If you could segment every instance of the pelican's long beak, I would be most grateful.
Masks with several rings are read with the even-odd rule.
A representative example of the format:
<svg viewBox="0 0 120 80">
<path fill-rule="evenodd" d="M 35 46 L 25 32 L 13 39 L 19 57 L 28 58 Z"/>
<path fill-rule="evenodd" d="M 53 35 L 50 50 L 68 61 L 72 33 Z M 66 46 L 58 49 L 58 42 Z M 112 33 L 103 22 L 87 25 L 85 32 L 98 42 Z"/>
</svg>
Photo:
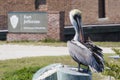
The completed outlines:
<svg viewBox="0 0 120 80">
<path fill-rule="evenodd" d="M 77 26 L 78 33 L 80 33 L 80 41 L 83 42 L 84 42 L 84 35 L 82 26 L 82 22 L 81 15 L 75 15 L 74 18 L 76 22 Z"/>
</svg>

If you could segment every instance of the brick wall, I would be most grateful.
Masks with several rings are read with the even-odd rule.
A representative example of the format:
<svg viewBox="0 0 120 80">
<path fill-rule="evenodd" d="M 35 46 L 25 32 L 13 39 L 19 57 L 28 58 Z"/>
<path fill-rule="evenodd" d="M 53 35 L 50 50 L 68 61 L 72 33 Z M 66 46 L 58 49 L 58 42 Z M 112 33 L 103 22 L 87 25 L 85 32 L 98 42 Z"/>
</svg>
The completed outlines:
<svg viewBox="0 0 120 80">
<path fill-rule="evenodd" d="M 83 23 L 86 24 L 97 24 L 98 22 L 97 18 L 98 20 L 98 0 L 93 0 L 95 1 L 91 0 L 71 0 L 73 1 L 69 0 L 47 0 L 48 2 L 47 1 L 48 5 L 48 9 L 49 11 L 54 10 L 54 11 L 58 10 L 61 11 L 65 11 L 65 25 L 71 25 L 69 18 L 69 11 L 73 9 L 77 9 L 81 10 L 83 14 L 82 13 Z"/>
<path fill-rule="evenodd" d="M 106 18 L 102 19 L 99 19 L 98 6 L 98 0 L 93 0 L 95 1 L 91 0 L 47 0 L 48 6 L 48 10 L 52 11 L 52 10 L 56 11 L 57 10 L 61 11 L 65 11 L 65 25 L 71 25 L 70 21 L 69 20 L 69 12 L 71 9 L 75 9 L 76 8 L 81 10 L 82 12 L 83 24 L 89 24 L 87 25 L 91 24 L 89 25 L 94 24 L 116 24 L 114 23 L 120 24 L 120 8 L 119 3 L 120 5 L 120 0 L 105 0 L 105 10 L 106 10 L 105 12 Z"/>
<path fill-rule="evenodd" d="M 34 0 L 0 0 L 0 30 L 3 29 L 8 29 L 7 22 L 7 16 L 8 12 L 14 12 L 19 11 L 17 12 L 23 11 L 21 12 L 25 11 L 26 13 L 26 11 L 30 12 L 31 11 L 35 11 L 34 4 Z"/>
<path fill-rule="evenodd" d="M 82 16 L 83 24 L 96 24 L 98 16 L 98 0 L 93 0 L 95 1 L 91 0 L 78 0 L 80 1 L 76 0 L 72 2 L 73 7 L 71 8 L 76 8 L 82 11 Z"/>
<path fill-rule="evenodd" d="M 120 24 L 120 0 L 106 0 L 106 16 L 108 19 L 108 23 L 115 23 Z"/>
<path fill-rule="evenodd" d="M 118 23 L 119 25 L 120 21 L 120 13 L 119 15 L 120 11 L 120 5 L 119 7 L 120 1 L 118 0 L 105 0 L 105 4 L 106 12 L 105 10 L 106 19 L 99 19 L 98 16 L 99 16 L 98 11 L 98 0 L 93 0 L 95 1 L 91 0 L 38 0 L 40 3 L 39 9 L 37 10 L 35 10 L 34 3 L 35 0 L 9 0 L 3 1 L 5 0 L 0 0 L 0 15 L 2 15 L 6 16 L 7 14 L 7 12 L 14 11 L 47 11 L 45 12 L 50 11 L 65 11 L 65 25 L 71 25 L 70 22 L 69 18 L 68 14 L 69 16 L 69 11 L 72 9 L 76 8 L 81 10 L 83 14 L 82 13 L 83 20 L 83 24 L 111 24 Z M 1 25 L 0 27 L 2 27 Z"/>
<path fill-rule="evenodd" d="M 7 0 L 5 1 L 7 2 L 3 3 L 6 10 L 6 12 L 17 11 L 29 11 L 27 12 L 31 11 L 35 11 L 34 4 L 34 0 Z"/>
<path fill-rule="evenodd" d="M 26 40 L 30 41 L 28 40 L 33 41 L 37 41 L 45 39 L 47 36 L 46 34 L 35 34 L 21 33 L 17 34 L 19 33 L 15 34 L 16 33 L 8 33 L 7 36 L 7 41 L 19 41 Z"/>
<path fill-rule="evenodd" d="M 48 13 L 48 32 L 43 34 L 35 34 L 21 33 L 8 33 L 7 37 L 7 41 L 15 41 L 28 40 L 37 41 L 47 39 L 47 38 L 57 40 L 63 40 L 64 38 L 63 29 L 64 31 L 64 18 L 60 16 L 64 15 L 64 13 L 63 12 L 55 11 L 51 11 L 49 12 Z"/>
<path fill-rule="evenodd" d="M 105 12 L 106 18 L 102 19 L 99 19 L 98 6 L 98 0 L 64 0 L 37 0 L 40 1 L 39 7 L 40 8 L 36 10 L 35 7 L 35 0 L 0 0 L 0 30 L 9 28 L 8 27 L 7 24 L 7 13 L 10 12 L 14 11 L 23 12 L 39 11 L 48 12 L 48 26 L 48 34 L 26 34 L 28 33 L 21 34 L 17 34 L 9 33 L 7 37 L 10 38 L 7 40 L 13 40 L 12 36 L 13 37 L 16 36 L 15 40 L 19 39 L 21 38 L 22 40 L 26 39 L 34 40 L 36 36 L 36 40 L 40 40 L 46 38 L 63 39 L 62 37 L 64 37 L 62 32 L 64 28 L 63 27 L 67 25 L 71 25 L 69 18 L 69 11 L 76 8 L 81 10 L 82 12 L 82 16 L 83 24 L 89 24 L 87 25 L 96 24 L 116 24 L 114 23 L 120 24 L 120 8 L 119 3 L 120 5 L 120 0 L 105 0 L 105 6 L 106 10 Z M 62 11 L 63 12 L 65 12 L 65 14 L 58 13 Z M 33 36 L 33 39 L 30 36 L 30 35 Z M 30 37 L 27 37 L 28 36 Z"/>
<path fill-rule="evenodd" d="M 119 11 L 120 5 L 119 7 L 120 1 L 118 0 L 105 0 L 106 6 L 105 5 L 106 9 L 106 15 L 107 19 L 105 20 L 99 20 L 98 15 L 98 0 L 93 0 L 95 1 L 91 0 L 47 0 L 45 1 L 47 2 L 42 2 L 46 0 L 39 0 L 41 2 L 39 7 L 39 11 L 65 11 L 65 25 L 70 25 L 70 22 L 68 16 L 70 14 L 68 14 L 71 9 L 77 8 L 81 10 L 83 14 L 82 17 L 83 15 L 83 23 L 86 24 L 103 24 L 110 23 L 108 24 L 115 23 L 120 23 L 120 13 L 119 15 L 120 11 L 120 9 Z M 36 11 L 34 7 L 34 0 L 6 0 L 6 2 L 3 1 L 5 0 L 1 0 L 0 3 L 0 11 L 1 9 L 0 15 L 4 15 L 8 13 L 6 12 L 15 11 Z"/>
<path fill-rule="evenodd" d="M 7 25 L 7 16 L 5 15 L 0 15 L 0 30 L 3 30 L 8 28 Z"/>
<path fill-rule="evenodd" d="M 48 18 L 48 37 L 58 40 L 63 40 L 64 38 L 63 29 L 64 31 L 64 18 L 60 16 L 63 16 L 64 14 L 64 12 L 60 12 L 60 14 L 58 11 L 54 11 L 50 12 L 52 11 L 48 12 L 49 13 L 48 16 L 49 20 Z"/>
<path fill-rule="evenodd" d="M 68 13 L 71 9 L 72 8 L 71 5 L 71 0 L 47 0 L 48 11 L 64 11 L 65 13 L 65 25 L 69 25 L 70 23 Z"/>
</svg>

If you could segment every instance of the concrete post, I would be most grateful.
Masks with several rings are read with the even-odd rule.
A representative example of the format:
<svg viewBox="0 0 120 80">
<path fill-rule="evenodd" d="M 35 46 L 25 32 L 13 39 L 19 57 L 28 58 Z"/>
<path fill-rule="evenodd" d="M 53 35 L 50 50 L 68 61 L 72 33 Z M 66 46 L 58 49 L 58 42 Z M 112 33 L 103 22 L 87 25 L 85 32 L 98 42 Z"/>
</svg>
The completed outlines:
<svg viewBox="0 0 120 80">
<path fill-rule="evenodd" d="M 60 80 L 92 80 L 92 76 L 90 72 L 86 73 L 82 73 L 74 70 L 70 70 L 69 68 L 64 68 L 60 69 L 57 73 L 57 79 Z"/>
<path fill-rule="evenodd" d="M 35 73 L 32 80 L 92 80 L 92 76 L 91 72 L 86 73 L 82 73 L 77 71 L 77 68 L 71 67 L 67 66 L 69 65 L 55 64 L 51 64 L 53 65 L 50 65 L 39 70 Z"/>
</svg>

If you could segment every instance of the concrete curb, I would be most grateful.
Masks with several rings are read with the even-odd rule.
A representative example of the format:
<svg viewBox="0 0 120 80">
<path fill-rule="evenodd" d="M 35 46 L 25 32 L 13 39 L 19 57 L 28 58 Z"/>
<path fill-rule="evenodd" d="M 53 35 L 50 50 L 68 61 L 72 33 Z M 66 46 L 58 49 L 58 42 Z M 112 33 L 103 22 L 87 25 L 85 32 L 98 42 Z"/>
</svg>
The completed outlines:
<svg viewBox="0 0 120 80">
<path fill-rule="evenodd" d="M 67 47 L 60 47 L 46 46 L 40 46 L 26 45 L 11 45 L 7 44 L 5 45 L 0 45 L 0 60 L 14 59 L 28 57 L 43 56 L 58 56 L 69 55 L 69 53 Z M 101 48 L 103 49 L 103 53 L 114 53 L 112 50 L 112 48 L 102 47 Z"/>
</svg>

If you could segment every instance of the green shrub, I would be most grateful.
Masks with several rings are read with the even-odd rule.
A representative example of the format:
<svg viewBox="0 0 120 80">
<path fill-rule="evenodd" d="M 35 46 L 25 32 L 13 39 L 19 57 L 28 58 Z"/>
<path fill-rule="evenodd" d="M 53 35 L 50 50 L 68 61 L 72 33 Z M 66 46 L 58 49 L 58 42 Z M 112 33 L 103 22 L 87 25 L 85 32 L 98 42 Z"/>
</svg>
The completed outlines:
<svg viewBox="0 0 120 80">
<path fill-rule="evenodd" d="M 106 59 L 105 66 L 109 67 L 107 68 L 109 69 L 105 69 L 103 73 L 105 75 L 113 76 L 116 80 L 120 80 L 120 59 L 115 60 L 113 59 L 108 59 L 107 61 Z M 113 49 L 113 50 L 116 54 L 120 56 L 120 49 Z"/>
<path fill-rule="evenodd" d="M 3 76 L 2 80 L 32 80 L 33 74 L 41 67 L 27 67 L 29 68 L 25 68 L 15 71 L 16 72 L 11 72 L 5 73 L 4 78 Z"/>
<path fill-rule="evenodd" d="M 116 54 L 120 56 L 120 49 L 113 49 L 113 50 Z"/>
<path fill-rule="evenodd" d="M 47 42 L 47 43 L 51 42 L 55 43 L 53 42 L 61 42 L 58 40 L 48 38 L 45 39 L 40 41 L 43 42 Z"/>
<path fill-rule="evenodd" d="M 120 80 L 120 65 L 115 64 L 111 63 L 106 63 L 106 66 L 110 69 L 104 69 L 106 70 L 102 73 L 105 75 L 113 76 L 116 80 Z"/>
</svg>

